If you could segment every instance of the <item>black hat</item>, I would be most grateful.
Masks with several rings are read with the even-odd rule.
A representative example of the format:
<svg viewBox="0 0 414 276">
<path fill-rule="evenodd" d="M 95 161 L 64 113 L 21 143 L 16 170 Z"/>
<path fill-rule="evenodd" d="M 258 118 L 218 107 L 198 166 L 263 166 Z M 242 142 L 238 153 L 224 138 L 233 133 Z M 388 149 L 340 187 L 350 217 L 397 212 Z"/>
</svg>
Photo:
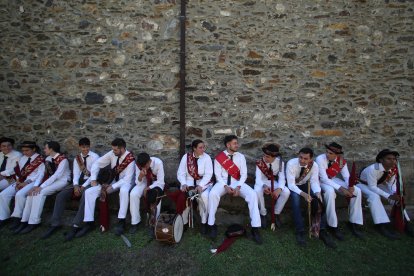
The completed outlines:
<svg viewBox="0 0 414 276">
<path fill-rule="evenodd" d="M 266 144 L 262 147 L 262 151 L 267 155 L 269 155 L 273 157 L 275 157 L 279 155 L 279 150 L 280 146 L 276 144 L 270 143 L 271 144 Z"/>
<path fill-rule="evenodd" d="M 379 160 L 381 159 L 387 155 L 394 155 L 396 158 L 400 156 L 400 155 L 397 151 L 393 151 L 389 149 L 385 149 L 381 151 L 377 154 L 376 158 L 376 162 L 378 163 L 382 162 Z"/>
<path fill-rule="evenodd" d="M 0 140 L 0 144 L 5 142 L 9 142 L 10 143 L 14 146 L 15 140 L 11 138 L 5 137 L 1 137 Z"/>
<path fill-rule="evenodd" d="M 31 141 L 25 141 L 20 144 L 20 148 L 26 147 L 29 148 L 38 148 L 37 144 L 35 143 L 37 142 Z"/>
<path fill-rule="evenodd" d="M 336 154 L 343 154 L 342 147 L 342 146 L 335 142 L 330 143 L 329 145 L 325 145 L 325 147 Z"/>
</svg>

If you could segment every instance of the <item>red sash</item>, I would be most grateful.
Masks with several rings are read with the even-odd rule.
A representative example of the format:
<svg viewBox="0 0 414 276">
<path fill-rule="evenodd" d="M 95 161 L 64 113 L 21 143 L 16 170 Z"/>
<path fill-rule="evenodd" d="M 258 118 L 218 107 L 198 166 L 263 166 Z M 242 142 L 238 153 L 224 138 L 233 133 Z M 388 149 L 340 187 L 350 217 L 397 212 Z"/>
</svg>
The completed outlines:
<svg viewBox="0 0 414 276">
<path fill-rule="evenodd" d="M 25 167 L 23 171 L 21 171 L 18 163 L 17 163 L 15 168 L 15 172 L 19 179 L 19 182 L 24 182 L 30 174 L 38 168 L 44 162 L 44 158 L 40 155 L 39 155 Z"/>
<path fill-rule="evenodd" d="M 235 179 L 238 180 L 240 180 L 240 170 L 237 166 L 224 152 L 220 152 L 215 158 L 223 168 L 224 169 Z"/>
<path fill-rule="evenodd" d="M 305 169 L 302 175 L 303 176 L 298 177 L 300 178 L 295 179 L 295 182 L 298 183 L 304 179 L 309 173 L 311 170 L 313 166 L 313 160 L 312 163 L 307 167 Z"/>
<path fill-rule="evenodd" d="M 273 175 L 273 172 L 270 171 L 270 169 L 262 159 L 258 160 L 256 162 L 257 167 L 261 170 L 261 172 L 269 179 L 267 180 L 271 180 Z"/>
<path fill-rule="evenodd" d="M 84 160 L 83 159 L 81 156 L 81 154 L 79 154 L 76 156 L 76 160 L 79 167 L 81 171 L 84 175 L 88 177 L 90 176 L 90 172 L 87 169 L 84 164 Z"/>
<path fill-rule="evenodd" d="M 335 160 L 331 165 L 330 167 L 326 169 L 326 172 L 329 178 L 330 179 L 331 179 L 337 176 L 345 165 L 346 164 L 346 160 L 338 156 Z"/>
<path fill-rule="evenodd" d="M 198 173 L 198 167 L 196 159 L 193 155 L 193 152 L 191 152 L 187 154 L 187 169 L 190 175 L 196 180 L 198 180 L 202 178 Z"/>
<path fill-rule="evenodd" d="M 119 175 L 129 164 L 135 160 L 135 159 L 132 153 L 130 152 L 129 152 L 124 159 L 123 162 L 116 167 L 114 169 L 115 173 Z"/>
<path fill-rule="evenodd" d="M 377 183 L 378 184 L 386 183 L 390 181 L 389 180 L 394 176 L 397 175 L 398 171 L 398 169 L 396 165 L 395 167 L 391 169 L 388 173 L 386 177 L 383 181 L 382 180 L 381 182 L 382 178 L 379 179 Z"/>
<path fill-rule="evenodd" d="M 54 169 L 50 167 L 51 166 L 47 163 L 49 162 L 45 162 L 45 168 L 46 166 L 45 174 L 42 180 L 42 183 L 47 180 L 50 176 L 54 174 L 57 168 L 62 161 L 66 159 L 66 157 L 62 154 L 60 154 L 56 159 L 55 157 L 53 164 L 54 162 L 55 167 Z"/>
</svg>

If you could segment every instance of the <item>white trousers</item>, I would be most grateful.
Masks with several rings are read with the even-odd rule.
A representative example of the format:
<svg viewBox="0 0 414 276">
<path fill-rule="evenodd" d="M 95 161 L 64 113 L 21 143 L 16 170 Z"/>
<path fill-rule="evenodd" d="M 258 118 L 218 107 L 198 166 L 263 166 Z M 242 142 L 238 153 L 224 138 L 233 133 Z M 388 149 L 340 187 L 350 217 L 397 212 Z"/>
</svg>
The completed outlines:
<svg viewBox="0 0 414 276">
<path fill-rule="evenodd" d="M 331 186 L 323 183 L 321 183 L 321 188 L 323 192 L 323 197 L 325 205 L 327 221 L 328 225 L 332 227 L 338 227 L 338 221 L 336 211 L 335 199 L 338 192 Z M 354 190 L 353 195 L 356 196 L 350 199 L 349 206 L 349 222 L 361 225 L 363 225 L 363 218 L 362 207 L 361 203 L 362 197 L 361 189 L 354 185 Z M 337 178 L 331 179 L 336 183 L 342 186 L 343 188 L 347 189 L 347 186 L 345 182 Z"/>
<path fill-rule="evenodd" d="M 131 190 L 130 197 L 130 205 L 131 221 L 131 225 L 136 225 L 141 222 L 140 205 L 140 201 L 143 195 L 144 191 L 146 187 L 145 185 L 135 185 L 135 187 Z M 157 206 L 156 219 L 157 219 L 160 213 L 161 209 L 161 204 L 162 200 L 161 199 L 159 203 Z"/>
<path fill-rule="evenodd" d="M 15 190 L 16 185 L 15 183 L 4 189 L 0 194 L 0 220 L 4 220 L 9 218 L 11 210 L 10 209 L 10 202 L 13 197 L 15 197 L 15 205 L 13 213 L 11 216 L 14 217 L 21 218 L 26 200 L 27 193 L 32 189 L 34 183 L 27 184 L 27 185 L 18 191 Z"/>
<path fill-rule="evenodd" d="M 208 201 L 209 195 L 211 188 L 211 186 L 210 186 L 204 190 L 201 194 L 201 198 L 197 201 L 199 202 L 198 206 L 201 219 L 201 221 L 203 224 L 207 223 L 208 215 Z M 191 207 L 187 207 L 183 212 L 183 214 L 182 215 L 184 224 L 186 224 L 188 223 L 188 219 L 190 208 Z"/>
<path fill-rule="evenodd" d="M 282 211 L 290 195 L 290 191 L 288 187 L 285 186 L 279 196 L 276 202 L 274 209 L 274 214 L 279 215 Z M 266 208 L 265 207 L 265 202 L 264 198 L 263 185 L 262 187 L 258 186 L 254 186 L 254 192 L 255 190 L 257 196 L 260 213 L 260 215 L 265 216 L 266 216 L 267 212 Z"/>
<path fill-rule="evenodd" d="M 389 223 L 390 221 L 385 209 L 381 201 L 380 195 L 374 192 L 369 189 L 368 185 L 362 184 L 358 184 L 355 186 L 359 187 L 365 197 L 367 197 L 367 201 L 370 209 L 372 218 L 374 222 L 374 224 Z"/>
<path fill-rule="evenodd" d="M 5 189 L 10 185 L 8 181 L 5 179 L 1 180 L 0 181 L 0 191 L 4 190 Z"/>
<path fill-rule="evenodd" d="M 94 216 L 96 201 L 99 196 L 100 198 L 101 185 L 97 185 L 89 188 L 84 191 L 85 195 L 85 209 L 84 222 L 90 222 L 94 221 Z M 125 184 L 119 188 L 121 189 L 114 189 L 110 192 L 113 193 L 119 191 L 119 202 L 120 206 L 118 214 L 118 219 L 125 219 L 127 214 L 128 207 L 129 201 L 129 191 L 132 185 L 128 184 Z"/>
<path fill-rule="evenodd" d="M 68 183 L 67 179 L 59 179 L 48 186 L 44 188 L 42 188 L 39 194 L 35 196 L 28 196 L 26 202 L 23 212 L 22 218 L 21 222 L 27 222 L 30 224 L 40 224 L 41 220 L 41 216 L 46 198 L 47 196 L 52 195 L 62 190 Z"/>
<path fill-rule="evenodd" d="M 252 227 L 261 227 L 261 221 L 258 206 L 257 196 L 253 189 L 248 185 L 244 183 L 240 185 L 236 183 L 233 183 L 232 187 L 241 186 L 240 191 L 240 196 L 245 199 L 248 205 Z M 208 204 L 208 224 L 211 226 L 215 224 L 215 217 L 216 213 L 220 200 L 221 196 L 223 196 L 226 192 L 223 184 L 217 182 L 212 188 L 209 195 Z"/>
</svg>

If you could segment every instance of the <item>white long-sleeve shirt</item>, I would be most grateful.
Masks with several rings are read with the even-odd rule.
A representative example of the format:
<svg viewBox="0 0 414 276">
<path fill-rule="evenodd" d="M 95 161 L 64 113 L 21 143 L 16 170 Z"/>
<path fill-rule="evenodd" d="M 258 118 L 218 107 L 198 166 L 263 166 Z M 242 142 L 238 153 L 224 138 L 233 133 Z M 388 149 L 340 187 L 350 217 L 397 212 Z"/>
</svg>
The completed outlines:
<svg viewBox="0 0 414 276">
<path fill-rule="evenodd" d="M 233 155 L 233 161 L 235 165 L 239 168 L 240 172 L 240 180 L 237 180 L 232 177 L 231 178 L 230 188 L 236 188 L 236 186 L 244 184 L 247 178 L 247 169 L 246 160 L 244 155 L 236 151 Z M 224 185 L 227 185 L 228 173 L 220 164 L 215 158 L 214 163 L 214 175 L 215 173 L 217 183 L 220 183 Z M 229 154 L 225 149 L 224 153 L 225 153 L 227 157 Z"/>
<path fill-rule="evenodd" d="M 153 174 L 156 175 L 156 179 L 148 188 L 153 189 L 154 187 L 158 187 L 164 190 L 165 183 L 164 180 L 165 174 L 162 160 L 156 157 L 150 157 L 151 161 L 150 167 L 151 169 Z M 142 185 L 148 186 L 147 185 L 147 181 L 146 176 L 142 177 L 142 181 L 139 181 L 139 175 L 141 171 L 136 165 L 136 171 L 135 182 L 137 186 Z"/>
<path fill-rule="evenodd" d="M 274 189 L 280 188 L 282 189 L 284 188 L 286 183 L 285 176 L 285 167 L 284 162 L 280 162 L 280 157 L 277 157 L 271 164 L 274 176 L 278 176 L 278 181 L 274 183 Z M 256 164 L 255 181 L 255 187 L 263 187 L 263 189 L 266 185 L 267 187 L 271 188 L 271 180 L 268 179 L 266 175 L 262 172 L 258 166 Z M 270 163 L 266 163 L 266 164 L 269 169 Z M 280 163 L 282 164 L 280 169 Z"/>
<path fill-rule="evenodd" d="M 79 185 L 79 178 L 82 172 L 80 169 L 79 165 L 76 158 L 75 158 L 73 162 L 73 185 Z M 91 172 L 91 169 L 93 164 L 99 157 L 99 155 L 94 152 L 90 151 L 89 151 L 87 155 L 86 162 L 86 167 L 89 172 Z M 82 186 L 87 187 L 90 183 L 90 177 L 89 177 L 85 175 L 84 178 L 86 180 Z M 81 156 L 83 162 L 85 155 L 84 157 L 82 153 L 80 154 Z"/>
<path fill-rule="evenodd" d="M 296 183 L 296 178 L 299 178 L 301 167 L 298 158 L 293 158 L 287 162 L 286 169 L 286 178 L 289 189 L 295 193 L 300 194 L 301 190 L 297 186 L 303 185 L 310 179 L 311 188 L 314 194 L 321 192 L 319 180 L 319 169 L 317 163 L 313 161 L 313 165 L 311 171 L 307 174 L 305 178 L 298 183 Z"/>
<path fill-rule="evenodd" d="M 50 176 L 49 177 L 49 178 L 40 185 L 41 188 L 45 188 L 45 187 L 49 186 L 58 180 L 64 179 L 69 182 L 70 180 L 71 175 L 69 165 L 68 159 L 66 158 L 60 162 L 54 174 Z M 52 158 L 53 157 L 49 156 L 46 159 L 46 161 L 52 162 Z M 53 158 L 55 159 L 61 154 L 57 153 L 56 154 Z"/>
<path fill-rule="evenodd" d="M 13 150 L 9 153 L 5 155 L 7 156 L 6 166 L 5 170 L 1 172 L 0 173 L 1 176 L 8 177 L 15 174 L 14 169 L 17 163 L 21 157 L 22 155 L 21 153 L 15 150 Z M 0 165 L 2 164 L 5 156 L 2 151 L 1 153 L 0 151 Z"/>
<path fill-rule="evenodd" d="M 101 157 L 96 160 L 92 165 L 91 170 L 91 174 L 90 181 L 96 181 L 100 169 L 110 165 L 113 170 L 116 165 L 118 157 L 115 155 L 112 150 L 107 153 Z M 113 189 L 117 189 L 124 185 L 131 185 L 132 183 L 135 170 L 135 165 L 136 167 L 134 160 L 119 174 L 119 180 L 114 182 L 111 184 Z M 120 157 L 119 162 L 120 166 L 125 158 L 130 152 L 126 150 L 124 154 Z"/>
<path fill-rule="evenodd" d="M 328 165 L 329 161 L 327 158 L 326 154 L 321 154 L 315 160 L 318 165 L 319 169 L 319 178 L 321 183 L 326 184 L 332 186 L 335 190 L 339 190 L 341 186 L 334 181 L 328 177 L 326 170 L 328 169 Z M 349 181 L 350 175 L 347 164 L 345 164 L 342 168 L 340 172 L 346 184 L 349 185 Z"/>
<path fill-rule="evenodd" d="M 44 176 L 45 172 L 45 167 L 44 163 L 42 163 L 33 171 L 27 176 L 25 182 L 28 183 L 34 183 L 34 186 L 39 186 Z M 19 162 L 19 166 L 20 170 L 22 170 L 24 165 L 25 165 L 29 157 L 28 157 L 24 155 L 20 158 Z M 30 163 L 31 163 L 40 155 L 36 153 L 34 153 L 30 158 Z"/>
<path fill-rule="evenodd" d="M 196 184 L 204 189 L 207 187 L 210 181 L 213 174 L 213 164 L 211 159 L 209 155 L 204 153 L 197 159 L 198 174 L 203 178 L 196 180 Z M 181 185 L 194 186 L 194 179 L 189 173 L 187 167 L 187 159 L 188 153 L 182 157 L 177 173 L 177 178 Z M 193 154 L 195 153 L 190 153 Z"/>
<path fill-rule="evenodd" d="M 367 167 L 361 172 L 360 179 L 368 183 L 369 184 L 367 184 L 370 190 L 385 198 L 387 198 L 392 194 L 390 194 L 379 188 L 378 187 L 377 181 L 382 177 L 385 171 L 385 169 L 381 163 L 374 163 Z M 396 178 L 394 174 L 388 181 L 383 184 L 385 184 L 389 186 L 391 186 L 396 183 Z"/>
</svg>

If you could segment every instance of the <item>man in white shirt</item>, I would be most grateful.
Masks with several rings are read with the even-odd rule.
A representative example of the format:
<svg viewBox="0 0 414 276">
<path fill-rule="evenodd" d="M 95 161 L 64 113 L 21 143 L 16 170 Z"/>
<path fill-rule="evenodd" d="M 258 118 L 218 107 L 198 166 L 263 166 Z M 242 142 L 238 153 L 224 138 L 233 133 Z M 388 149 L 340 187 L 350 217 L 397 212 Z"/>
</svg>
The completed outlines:
<svg viewBox="0 0 414 276">
<path fill-rule="evenodd" d="M 0 192 L 6 188 L 14 182 L 13 176 L 15 175 L 14 169 L 17 163 L 23 154 L 13 149 L 14 144 L 14 140 L 3 136 L 0 140 L 0 151 L 1 149 L 0 156 Z"/>
<path fill-rule="evenodd" d="M 216 178 L 216 183 L 211 190 L 209 195 L 208 210 L 209 208 L 208 223 L 210 230 L 210 237 L 214 240 L 217 236 L 217 227 L 215 224 L 215 217 L 221 196 L 227 193 L 228 194 L 235 197 L 240 196 L 245 199 L 248 205 L 250 216 L 252 229 L 251 230 L 253 240 L 260 245 L 262 241 L 259 231 L 260 226 L 261 228 L 261 221 L 258 207 L 257 196 L 253 189 L 248 185 L 245 182 L 247 178 L 247 166 L 245 156 L 238 152 L 239 145 L 237 136 L 233 135 L 229 135 L 224 138 L 224 143 L 226 150 L 219 153 L 216 157 L 214 163 L 214 171 Z"/>
<path fill-rule="evenodd" d="M 390 220 L 381 201 L 381 196 L 392 204 L 396 201 L 400 201 L 400 197 L 396 194 L 396 185 L 397 183 L 396 178 L 398 170 L 396 164 L 400 153 L 387 149 L 383 149 L 376 157 L 376 163 L 370 165 L 362 170 L 360 177 L 358 186 L 361 190 L 364 196 L 366 196 L 374 223 L 377 227 L 378 231 L 384 236 L 392 240 L 399 238 L 396 234 L 388 228 Z M 413 231 L 411 227 L 410 219 L 405 211 L 406 229 L 407 234 L 413 236 Z"/>
<path fill-rule="evenodd" d="M 46 175 L 47 179 L 43 181 L 40 185 L 34 186 L 28 195 L 22 217 L 23 224 L 20 226 L 28 225 L 23 229 L 17 228 L 16 231 L 22 234 L 30 232 L 40 224 L 44 204 L 46 197 L 62 190 L 67 185 L 70 180 L 70 171 L 68 159 L 64 155 L 60 153 L 60 144 L 54 141 L 50 141 L 45 144 L 44 152 L 47 156 L 45 165 L 46 167 Z"/>
<path fill-rule="evenodd" d="M 35 142 L 30 141 L 26 141 L 19 145 L 24 155 L 20 159 L 14 170 L 16 174 L 16 181 L 5 189 L 0 194 L 0 224 L 11 217 L 12 223 L 10 227 L 11 230 L 15 230 L 19 226 L 23 211 L 27 195 L 34 185 L 39 185 L 43 178 L 45 169 L 43 157 L 38 154 L 39 149 Z M 15 197 L 14 210 L 10 217 L 10 202 L 13 197 Z"/>
<path fill-rule="evenodd" d="M 267 211 L 265 207 L 264 194 L 272 196 L 272 202 L 275 201 L 274 209 L 270 211 L 273 212 L 272 217 L 272 224 L 274 215 L 274 225 L 280 228 L 282 224 L 280 219 L 280 215 L 290 195 L 290 189 L 286 186 L 285 175 L 285 167 L 279 152 L 279 146 L 275 144 L 267 144 L 262 147 L 263 157 L 256 162 L 255 183 L 254 189 L 257 195 L 261 217 L 261 222 L 262 228 L 265 228 L 267 223 L 266 218 Z M 274 183 L 273 192 L 271 184 L 273 178 Z"/>
<path fill-rule="evenodd" d="M 51 225 L 42 237 L 44 239 L 50 237 L 54 232 L 60 228 L 62 223 L 61 219 L 67 203 L 70 199 L 71 201 L 73 195 L 77 198 L 81 197 L 85 188 L 89 186 L 90 182 L 90 173 L 92 165 L 99 157 L 96 153 L 90 151 L 90 141 L 87 137 L 79 139 L 79 143 L 80 154 L 77 155 L 73 163 L 73 185 L 70 184 L 57 194 L 51 220 Z M 79 208 L 84 213 L 84 196 L 83 198 L 83 203 L 82 201 Z"/>
<path fill-rule="evenodd" d="M 205 144 L 202 140 L 196 139 L 191 144 L 192 151 L 184 155 L 181 160 L 177 173 L 177 178 L 180 183 L 181 197 L 176 201 L 184 201 L 182 210 L 177 209 L 177 213 L 182 213 L 183 215 L 184 224 L 188 223 L 189 206 L 186 207 L 187 194 L 189 190 L 194 189 L 196 190 L 200 198 L 199 203 L 199 209 L 201 220 L 201 232 L 204 236 L 207 232 L 208 198 L 212 183 L 211 179 L 213 175 L 213 164 L 209 155 L 205 151 Z"/>
<path fill-rule="evenodd" d="M 131 224 L 130 233 L 135 234 L 141 221 L 140 210 L 140 201 L 143 196 L 147 198 L 147 205 L 154 204 L 155 202 L 150 202 L 147 196 L 148 194 L 152 193 L 156 194 L 155 198 L 162 195 L 165 186 L 164 177 L 165 176 L 164 171 L 163 162 L 158 157 L 150 157 L 148 153 L 143 152 L 143 153 L 138 154 L 136 161 L 135 187 L 131 190 L 130 197 L 130 202 Z M 161 201 L 158 202 L 154 219 L 156 220 L 159 215 L 161 206 Z"/>
<path fill-rule="evenodd" d="M 288 186 L 291 191 L 291 194 L 293 217 L 296 229 L 296 239 L 299 246 L 306 246 L 305 235 L 305 229 L 304 222 L 301 211 L 300 201 L 300 197 L 304 198 L 306 202 L 312 202 L 312 199 L 322 201 L 321 191 L 318 174 L 319 172 L 318 165 L 313 160 L 314 153 L 312 149 L 308 148 L 302 148 L 299 152 L 299 156 L 288 161 L 286 167 L 286 178 Z M 322 215 L 320 223 L 320 227 L 319 238 L 324 242 L 327 247 L 335 248 L 336 244 L 334 243 L 326 230 L 326 216 Z M 308 193 L 309 183 L 310 181 L 310 193 Z"/>
<path fill-rule="evenodd" d="M 363 225 L 363 220 L 361 200 L 362 196 L 361 190 L 357 187 L 349 187 L 349 181 L 350 175 L 346 161 L 343 156 L 342 146 L 337 143 L 333 142 L 326 146 L 326 153 L 319 155 L 316 159 L 319 169 L 319 177 L 322 191 L 326 208 L 327 219 L 327 223 L 333 235 L 339 240 L 344 240 L 343 234 L 339 231 L 335 205 L 336 193 L 349 198 L 349 221 L 348 226 L 355 237 L 362 238 L 362 234 L 357 230 L 357 225 Z M 339 174 L 342 176 L 343 180 L 338 178 Z"/>
<path fill-rule="evenodd" d="M 79 237 L 84 235 L 88 232 L 93 229 L 94 223 L 94 216 L 96 200 L 101 194 L 102 184 L 97 182 L 97 178 L 99 171 L 107 166 L 110 166 L 114 173 L 114 179 L 112 183 L 106 187 L 105 191 L 102 191 L 108 194 L 119 191 L 119 202 L 120 206 L 118 214 L 118 224 L 115 228 L 115 234 L 120 235 L 124 233 L 125 224 L 125 220 L 127 213 L 129 201 L 129 191 L 130 191 L 135 171 L 135 159 L 132 153 L 126 150 L 126 142 L 121 138 L 116 138 L 111 142 L 112 150 L 105 154 L 92 164 L 91 171 L 91 187 L 85 191 L 85 209 L 84 220 L 85 224 L 82 228 L 75 236 Z"/>
</svg>

